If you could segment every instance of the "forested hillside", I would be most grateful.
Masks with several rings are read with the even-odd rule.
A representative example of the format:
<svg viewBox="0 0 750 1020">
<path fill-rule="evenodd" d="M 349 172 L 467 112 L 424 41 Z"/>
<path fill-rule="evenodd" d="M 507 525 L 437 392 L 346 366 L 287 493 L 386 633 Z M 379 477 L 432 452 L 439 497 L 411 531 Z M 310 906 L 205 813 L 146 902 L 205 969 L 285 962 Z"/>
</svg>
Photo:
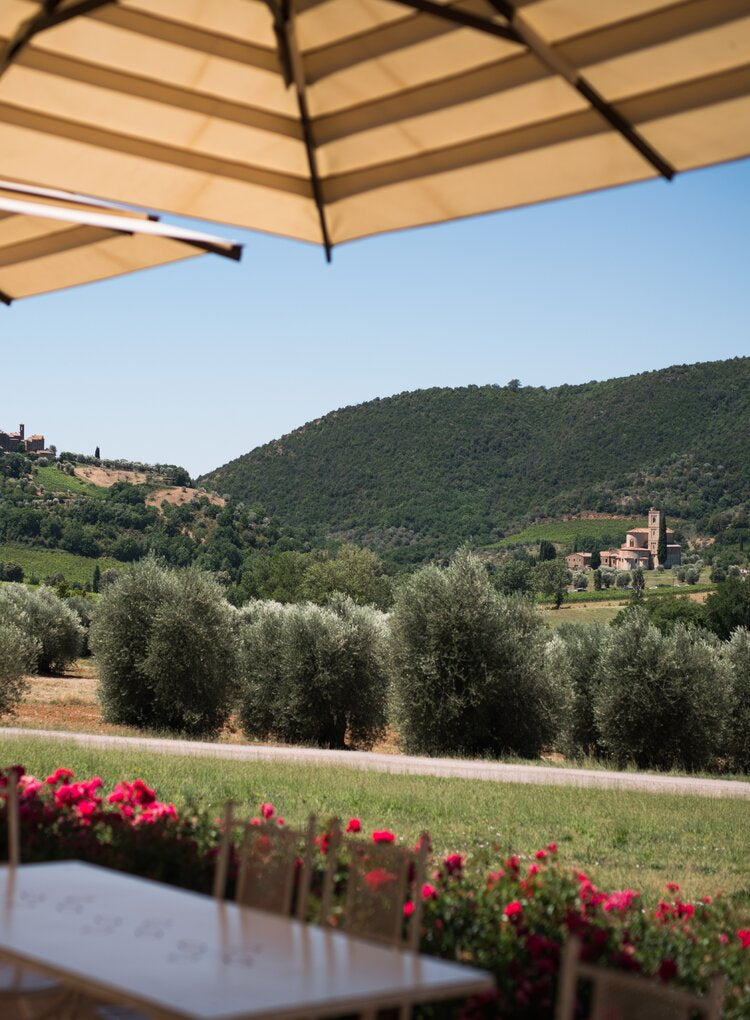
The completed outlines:
<svg viewBox="0 0 750 1020">
<path fill-rule="evenodd" d="M 262 504 L 277 521 L 316 538 L 341 538 L 375 548 L 392 560 L 405 563 L 451 552 L 463 541 L 491 542 L 535 519 L 587 512 L 641 514 L 653 503 L 709 532 L 728 522 L 733 512 L 750 506 L 750 357 L 678 367 L 613 380 L 547 389 L 508 384 L 417 391 L 341 409 L 251 452 L 201 478 L 201 483 L 251 504 Z"/>
</svg>

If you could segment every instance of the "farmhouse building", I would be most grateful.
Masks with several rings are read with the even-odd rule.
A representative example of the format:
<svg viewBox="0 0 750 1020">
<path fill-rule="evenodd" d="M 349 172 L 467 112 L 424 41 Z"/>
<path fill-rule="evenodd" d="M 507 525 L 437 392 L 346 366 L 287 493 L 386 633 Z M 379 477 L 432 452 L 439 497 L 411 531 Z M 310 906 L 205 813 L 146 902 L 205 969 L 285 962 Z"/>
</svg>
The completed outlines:
<svg viewBox="0 0 750 1020">
<path fill-rule="evenodd" d="M 658 554 L 659 532 L 664 512 L 652 507 L 649 511 L 648 527 L 631 529 L 626 534 L 625 542 L 617 549 L 612 549 L 601 552 L 601 566 L 606 567 L 613 567 L 618 569 L 629 570 L 639 567 L 646 570 L 655 568 L 658 564 Z M 668 568 L 681 564 L 681 548 L 679 544 L 669 540 L 675 537 L 672 529 L 666 528 L 667 554 L 665 564 Z"/>
<path fill-rule="evenodd" d="M 591 566 L 592 552 L 575 552 L 565 557 L 567 565 L 571 570 L 581 570 L 590 568 Z"/>
</svg>

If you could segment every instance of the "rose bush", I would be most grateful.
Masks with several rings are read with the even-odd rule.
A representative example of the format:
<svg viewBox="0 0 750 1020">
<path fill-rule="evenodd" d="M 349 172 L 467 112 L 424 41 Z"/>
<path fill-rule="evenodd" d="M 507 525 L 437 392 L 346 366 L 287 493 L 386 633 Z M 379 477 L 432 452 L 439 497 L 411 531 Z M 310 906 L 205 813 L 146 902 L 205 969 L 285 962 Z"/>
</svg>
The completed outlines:
<svg viewBox="0 0 750 1020">
<path fill-rule="evenodd" d="M 657 905 L 647 905 L 635 889 L 603 891 L 584 873 L 561 863 L 556 845 L 551 843 L 526 859 L 516 855 L 498 861 L 498 867 L 486 875 L 475 874 L 463 854 L 453 853 L 430 863 L 430 872 L 418 893 L 423 903 L 421 951 L 492 971 L 497 983 L 497 995 L 465 1004 L 463 1017 L 494 1015 L 509 1020 L 552 1018 L 562 945 L 572 933 L 580 937 L 586 960 L 705 992 L 713 975 L 724 974 L 727 984 L 724 1020 L 740 1020 L 750 1015 L 750 917 L 721 896 L 692 902 L 684 898 L 679 886 L 670 882 Z M 18 784 L 22 837 L 22 861 L 79 858 L 202 892 L 210 892 L 220 833 L 220 821 L 194 809 L 179 815 L 172 804 L 162 803 L 143 781 L 121 782 L 106 796 L 99 777 L 77 782 L 70 770 L 60 768 L 42 781 L 22 773 Z M 374 845 L 396 842 L 396 834 L 378 827 L 365 836 L 360 818 L 350 818 L 343 828 Z M 326 826 L 319 836 L 312 894 L 320 893 L 330 833 Z M 5 815 L 8 772 L 0 773 L 0 860 L 7 849 Z M 262 803 L 255 824 L 283 823 L 273 804 Z M 385 874 L 376 868 L 368 881 L 377 891 Z M 339 892 L 345 887 L 345 865 L 336 878 Z M 414 912 L 414 891 L 404 910 L 406 919 Z M 237 857 L 233 854 L 230 882 Z"/>
</svg>

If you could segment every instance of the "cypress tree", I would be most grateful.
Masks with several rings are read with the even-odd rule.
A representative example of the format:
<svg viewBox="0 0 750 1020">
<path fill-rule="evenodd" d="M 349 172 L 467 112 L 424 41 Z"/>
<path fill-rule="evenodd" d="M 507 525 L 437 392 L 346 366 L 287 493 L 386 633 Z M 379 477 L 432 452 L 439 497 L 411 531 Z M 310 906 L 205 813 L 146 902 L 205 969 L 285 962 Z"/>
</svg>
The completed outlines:
<svg viewBox="0 0 750 1020">
<path fill-rule="evenodd" d="M 93 576 L 92 581 L 92 591 L 98 594 L 100 587 L 100 568 L 97 563 L 94 568 Z"/>
<path fill-rule="evenodd" d="M 546 539 L 541 539 L 539 549 L 539 561 L 542 562 L 548 560 L 555 560 L 557 553 L 556 548 L 552 542 Z"/>
<path fill-rule="evenodd" d="M 662 513 L 660 519 L 659 536 L 657 550 L 657 558 L 660 565 L 665 565 L 667 560 L 667 544 L 666 521 L 665 514 Z"/>
</svg>

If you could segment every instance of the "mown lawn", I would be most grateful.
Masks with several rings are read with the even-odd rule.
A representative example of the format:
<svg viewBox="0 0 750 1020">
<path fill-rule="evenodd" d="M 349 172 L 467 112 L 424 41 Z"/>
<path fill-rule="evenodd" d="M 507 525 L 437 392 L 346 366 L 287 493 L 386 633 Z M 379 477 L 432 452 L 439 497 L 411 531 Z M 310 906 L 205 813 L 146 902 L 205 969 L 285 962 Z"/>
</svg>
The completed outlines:
<svg viewBox="0 0 750 1020">
<path fill-rule="evenodd" d="M 0 561 L 17 563 L 23 568 L 26 582 L 33 576 L 40 580 L 56 574 L 63 574 L 68 582 L 78 582 L 84 584 L 92 581 L 95 564 L 99 565 L 101 571 L 108 569 L 123 569 L 126 565 L 109 557 L 90 558 L 56 549 L 39 548 L 16 544 L 0 544 Z"/>
<path fill-rule="evenodd" d="M 253 810 L 259 802 L 270 799 L 289 822 L 300 824 L 311 810 L 321 818 L 359 816 L 367 830 L 384 827 L 411 841 L 424 829 L 431 833 L 436 851 L 468 851 L 472 867 L 485 871 L 510 850 L 527 855 L 554 839 L 566 864 L 588 870 L 599 884 L 611 888 L 634 887 L 656 900 L 667 881 L 680 882 L 688 898 L 725 892 L 744 904 L 750 902 L 750 801 L 546 786 L 516 785 L 482 781 L 381 774 L 329 766 L 234 762 L 129 751 L 102 751 L 34 738 L 8 738 L 0 733 L 0 761 L 23 763 L 32 773 L 42 777 L 60 765 L 72 768 L 80 778 L 98 774 L 110 790 L 117 780 L 140 777 L 155 788 L 159 797 L 182 807 L 193 802 L 218 813 L 224 800 L 231 797 Z"/>
</svg>

